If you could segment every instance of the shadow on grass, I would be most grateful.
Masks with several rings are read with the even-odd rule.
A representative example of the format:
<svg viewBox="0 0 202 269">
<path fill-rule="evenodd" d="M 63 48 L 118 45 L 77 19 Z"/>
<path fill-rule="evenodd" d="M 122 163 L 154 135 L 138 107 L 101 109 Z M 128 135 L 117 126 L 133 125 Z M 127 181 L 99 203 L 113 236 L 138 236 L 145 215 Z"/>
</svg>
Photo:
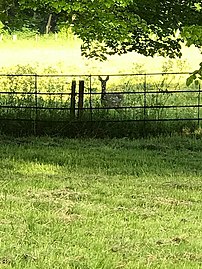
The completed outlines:
<svg viewBox="0 0 202 269">
<path fill-rule="evenodd" d="M 12 170 L 15 169 L 15 165 L 24 163 L 32 165 L 37 164 L 40 171 L 40 165 L 52 165 L 68 171 L 84 175 L 89 174 L 95 174 L 131 176 L 141 177 L 144 176 L 176 176 L 174 175 L 198 176 L 202 176 L 202 168 L 201 164 L 202 154 L 202 141 L 199 139 L 175 136 L 177 137 L 163 137 L 147 139 L 130 140 L 128 139 L 70 139 L 43 137 L 15 138 L 1 137 L 0 141 L 1 167 Z"/>
</svg>

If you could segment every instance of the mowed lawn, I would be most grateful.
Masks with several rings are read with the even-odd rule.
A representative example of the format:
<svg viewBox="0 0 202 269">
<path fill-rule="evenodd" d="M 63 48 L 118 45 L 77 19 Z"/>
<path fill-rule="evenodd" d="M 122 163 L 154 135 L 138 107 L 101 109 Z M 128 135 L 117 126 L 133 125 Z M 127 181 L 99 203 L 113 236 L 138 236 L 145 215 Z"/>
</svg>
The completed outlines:
<svg viewBox="0 0 202 269">
<path fill-rule="evenodd" d="M 1 186 L 0 215 L 0 268 L 31 268 L 50 269 L 55 268 L 74 269 L 91 269 L 174 268 L 202 268 L 202 143 L 201 139 L 174 136 L 141 140 L 115 139 L 96 140 L 92 139 L 81 140 L 43 137 L 39 138 L 14 138 L 0 137 L 0 182 Z"/>
</svg>

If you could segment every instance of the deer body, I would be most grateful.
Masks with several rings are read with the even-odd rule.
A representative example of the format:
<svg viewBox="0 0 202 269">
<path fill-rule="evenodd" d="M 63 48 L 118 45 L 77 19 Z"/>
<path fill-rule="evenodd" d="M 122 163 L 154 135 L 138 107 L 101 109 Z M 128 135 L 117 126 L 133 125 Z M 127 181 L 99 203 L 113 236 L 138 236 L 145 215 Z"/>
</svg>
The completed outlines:
<svg viewBox="0 0 202 269">
<path fill-rule="evenodd" d="M 101 104 L 106 107 L 111 107 L 111 108 L 115 107 L 120 107 L 123 100 L 123 95 L 119 93 L 111 93 L 111 94 L 106 92 L 106 84 L 109 79 L 109 76 L 108 76 L 104 79 L 100 76 L 98 77 L 101 82 Z"/>
</svg>

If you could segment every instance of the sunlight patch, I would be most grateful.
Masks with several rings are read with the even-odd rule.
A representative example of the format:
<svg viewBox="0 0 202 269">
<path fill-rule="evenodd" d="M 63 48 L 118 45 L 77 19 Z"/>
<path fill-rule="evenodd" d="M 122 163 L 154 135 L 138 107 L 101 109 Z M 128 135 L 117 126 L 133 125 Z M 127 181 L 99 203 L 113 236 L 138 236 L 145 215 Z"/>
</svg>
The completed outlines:
<svg viewBox="0 0 202 269">
<path fill-rule="evenodd" d="M 59 166 L 50 164 L 42 164 L 34 162 L 28 162 L 30 163 L 25 163 L 21 164 L 18 170 L 21 174 L 26 175 L 40 175 L 38 174 L 49 176 L 53 176 L 57 174 L 58 174 L 59 170 Z"/>
</svg>

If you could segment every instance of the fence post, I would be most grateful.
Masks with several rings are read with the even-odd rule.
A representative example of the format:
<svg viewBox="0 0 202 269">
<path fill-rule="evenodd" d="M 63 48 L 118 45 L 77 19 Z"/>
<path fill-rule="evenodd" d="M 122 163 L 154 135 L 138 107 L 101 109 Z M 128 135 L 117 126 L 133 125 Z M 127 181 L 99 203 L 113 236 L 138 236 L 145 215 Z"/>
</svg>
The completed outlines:
<svg viewBox="0 0 202 269">
<path fill-rule="evenodd" d="M 39 35 L 37 33 L 35 36 L 35 41 L 38 42 L 39 40 Z"/>
<path fill-rule="evenodd" d="M 81 80 L 79 82 L 79 94 L 78 109 L 78 118 L 80 119 L 82 116 L 83 112 L 83 108 L 84 92 L 84 82 L 85 81 Z"/>
<path fill-rule="evenodd" d="M 74 119 L 75 117 L 75 104 L 76 88 L 76 81 L 74 80 L 72 80 L 71 91 L 71 97 L 70 112 L 71 118 Z"/>
<path fill-rule="evenodd" d="M 199 85 L 198 98 L 198 128 L 200 128 L 200 105 L 201 91 L 200 82 L 199 84 L 198 87 Z"/>
<path fill-rule="evenodd" d="M 17 34 L 13 35 L 13 37 L 12 37 L 14 42 L 17 41 L 17 35 L 15 35 Z"/>
<path fill-rule="evenodd" d="M 93 117 L 92 112 L 92 77 L 90 74 L 89 78 L 89 82 L 90 86 L 89 84 L 90 90 L 90 119 L 92 123 L 92 115 Z"/>
<path fill-rule="evenodd" d="M 37 135 L 37 124 L 38 114 L 37 116 L 38 112 L 38 106 L 37 93 L 38 95 L 37 91 L 38 85 L 37 86 L 38 82 L 38 76 L 36 73 L 34 77 L 35 79 L 35 90 L 34 94 L 35 98 L 35 110 L 34 125 L 34 135 Z"/>
<path fill-rule="evenodd" d="M 146 108 L 147 104 L 147 97 L 146 93 L 147 89 L 147 76 L 145 73 L 144 78 L 144 134 L 146 130 L 146 119 L 147 117 L 146 118 L 147 114 Z"/>
</svg>

